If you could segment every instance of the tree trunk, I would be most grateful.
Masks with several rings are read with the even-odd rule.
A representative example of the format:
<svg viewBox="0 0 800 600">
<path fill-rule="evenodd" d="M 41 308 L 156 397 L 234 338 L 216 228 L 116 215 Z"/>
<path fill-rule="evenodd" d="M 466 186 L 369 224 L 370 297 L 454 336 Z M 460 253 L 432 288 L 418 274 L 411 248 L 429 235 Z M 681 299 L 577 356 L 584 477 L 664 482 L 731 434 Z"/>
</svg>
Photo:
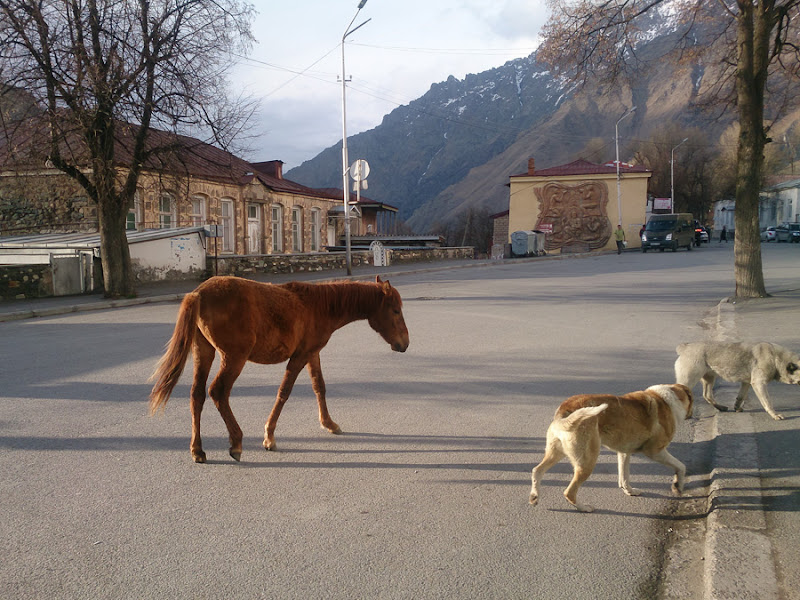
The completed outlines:
<svg viewBox="0 0 800 600">
<path fill-rule="evenodd" d="M 766 138 L 763 119 L 764 111 L 764 93 L 767 74 L 769 42 L 769 28 L 760 6 L 754 7 L 752 2 L 740 2 L 741 11 L 738 17 L 738 65 L 736 77 L 737 97 L 740 121 L 737 160 L 734 253 L 735 297 L 740 298 L 767 297 L 763 275 L 759 221 L 759 194 L 762 178 Z"/>
<path fill-rule="evenodd" d="M 132 297 L 136 295 L 129 250 L 125 228 L 125 221 L 127 214 L 127 207 L 116 194 L 110 197 L 100 198 L 98 202 L 98 220 L 101 243 L 100 249 L 104 284 L 104 295 L 109 298 Z"/>
</svg>

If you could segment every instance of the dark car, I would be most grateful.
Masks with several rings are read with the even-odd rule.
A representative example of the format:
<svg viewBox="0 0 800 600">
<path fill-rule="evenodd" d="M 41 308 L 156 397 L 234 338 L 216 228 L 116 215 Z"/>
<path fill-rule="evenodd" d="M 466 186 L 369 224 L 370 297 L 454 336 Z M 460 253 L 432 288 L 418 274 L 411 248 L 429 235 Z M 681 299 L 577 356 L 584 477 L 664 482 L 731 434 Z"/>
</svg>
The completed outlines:
<svg viewBox="0 0 800 600">
<path fill-rule="evenodd" d="M 800 243 L 800 223 L 783 223 L 775 229 L 777 243 L 778 242 L 787 242 Z"/>
<path fill-rule="evenodd" d="M 703 226 L 697 221 L 695 221 L 695 246 L 699 247 L 701 243 L 709 243 L 709 235 L 707 229 Z"/>
</svg>

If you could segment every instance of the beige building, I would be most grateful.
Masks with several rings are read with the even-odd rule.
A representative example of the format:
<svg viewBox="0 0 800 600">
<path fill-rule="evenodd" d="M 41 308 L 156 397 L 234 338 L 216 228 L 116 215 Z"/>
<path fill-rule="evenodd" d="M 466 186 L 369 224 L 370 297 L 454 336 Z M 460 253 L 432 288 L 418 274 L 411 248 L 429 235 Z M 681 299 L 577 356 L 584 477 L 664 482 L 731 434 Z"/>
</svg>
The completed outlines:
<svg viewBox="0 0 800 600">
<path fill-rule="evenodd" d="M 615 163 L 601 165 L 582 160 L 537 171 L 532 157 L 528 162 L 527 172 L 510 176 L 508 243 L 514 231 L 527 230 L 546 231 L 546 251 L 574 252 L 617 248 L 612 234 L 618 223 L 622 224 L 629 247 L 639 248 L 641 244 L 638 233 L 646 219 L 648 180 L 652 173 L 643 167 L 621 164 L 619 179 Z M 618 180 L 620 192 L 618 200 L 617 188 Z"/>
</svg>

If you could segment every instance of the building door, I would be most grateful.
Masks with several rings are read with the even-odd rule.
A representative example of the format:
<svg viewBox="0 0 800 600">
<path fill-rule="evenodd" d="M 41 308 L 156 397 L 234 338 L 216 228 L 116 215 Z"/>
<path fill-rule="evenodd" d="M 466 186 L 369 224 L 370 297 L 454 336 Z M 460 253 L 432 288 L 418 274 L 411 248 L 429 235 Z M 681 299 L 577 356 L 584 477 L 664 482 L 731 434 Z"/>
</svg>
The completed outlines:
<svg viewBox="0 0 800 600">
<path fill-rule="evenodd" d="M 247 228 L 249 241 L 248 250 L 249 254 L 261 254 L 261 242 L 262 234 L 261 219 L 259 205 L 255 204 L 247 204 Z"/>
</svg>

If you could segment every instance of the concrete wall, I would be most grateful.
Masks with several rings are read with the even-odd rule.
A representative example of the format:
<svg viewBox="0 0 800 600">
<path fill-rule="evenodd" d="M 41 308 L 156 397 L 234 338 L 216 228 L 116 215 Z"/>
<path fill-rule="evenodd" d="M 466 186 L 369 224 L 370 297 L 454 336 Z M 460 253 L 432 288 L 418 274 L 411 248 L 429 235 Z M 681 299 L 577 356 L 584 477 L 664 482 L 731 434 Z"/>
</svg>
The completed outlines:
<svg viewBox="0 0 800 600">
<path fill-rule="evenodd" d="M 129 244 L 130 249 L 132 265 L 137 281 L 148 282 L 170 279 L 200 279 L 204 276 L 206 269 L 206 251 L 203 245 L 203 235 L 198 233 L 192 233 L 138 243 Z"/>
<path fill-rule="evenodd" d="M 602 190 L 602 195 L 605 202 L 603 213 L 608 220 L 608 237 L 602 249 L 616 249 L 616 243 L 611 233 L 615 229 L 621 213 L 622 226 L 625 231 L 629 247 L 640 247 L 641 243 L 638 233 L 644 223 L 647 204 L 647 190 L 649 173 L 627 173 L 622 176 L 620 188 L 621 205 L 618 209 L 616 181 L 616 176 L 611 174 L 602 174 L 579 176 L 541 177 L 512 177 L 510 185 L 509 220 L 508 232 L 509 236 L 516 231 L 537 229 L 537 222 L 540 216 L 547 220 L 546 216 L 541 214 L 540 195 L 548 184 L 560 184 L 565 190 L 578 189 L 582 186 L 593 185 Z M 569 215 L 560 215 L 564 219 L 570 219 Z M 548 250 L 555 249 L 548 245 Z"/>
</svg>

